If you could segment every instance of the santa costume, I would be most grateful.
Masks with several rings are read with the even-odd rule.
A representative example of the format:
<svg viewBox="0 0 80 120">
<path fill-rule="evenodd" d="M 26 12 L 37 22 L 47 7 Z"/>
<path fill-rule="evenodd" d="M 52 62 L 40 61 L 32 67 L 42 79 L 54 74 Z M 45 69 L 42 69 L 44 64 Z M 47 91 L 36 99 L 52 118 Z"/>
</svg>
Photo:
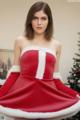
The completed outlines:
<svg viewBox="0 0 80 120">
<path fill-rule="evenodd" d="M 48 118 L 46 119 L 52 118 L 52 120 L 58 120 L 69 117 L 76 114 L 80 109 L 80 98 L 77 92 L 64 85 L 61 80 L 59 73 L 55 73 L 54 68 L 55 68 L 56 60 L 56 56 L 55 52 L 51 51 L 53 50 L 49 48 L 44 48 L 39 46 L 35 46 L 31 45 L 33 46 L 26 47 L 23 49 L 20 58 L 20 66 L 16 65 L 13 65 L 9 72 L 9 73 L 4 84 L 0 89 L 0 113 L 13 117 L 17 117 L 29 119 L 39 119 Z"/>
</svg>

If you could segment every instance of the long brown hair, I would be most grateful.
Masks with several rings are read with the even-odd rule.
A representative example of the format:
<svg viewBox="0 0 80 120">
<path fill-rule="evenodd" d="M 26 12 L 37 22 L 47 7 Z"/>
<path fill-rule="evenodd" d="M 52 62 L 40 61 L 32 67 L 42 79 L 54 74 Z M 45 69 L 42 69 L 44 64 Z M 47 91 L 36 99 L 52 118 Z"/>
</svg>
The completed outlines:
<svg viewBox="0 0 80 120">
<path fill-rule="evenodd" d="M 32 21 L 35 13 L 41 10 L 43 10 L 43 11 L 48 17 L 48 24 L 47 28 L 45 32 L 45 36 L 46 40 L 49 40 L 47 41 L 51 40 L 51 39 L 53 35 L 53 22 L 51 10 L 48 4 L 44 2 L 40 1 L 35 3 L 31 6 L 31 7 L 27 15 L 27 18 L 25 24 L 25 36 L 30 40 L 32 40 L 34 37 L 34 31 L 31 24 Z"/>
</svg>

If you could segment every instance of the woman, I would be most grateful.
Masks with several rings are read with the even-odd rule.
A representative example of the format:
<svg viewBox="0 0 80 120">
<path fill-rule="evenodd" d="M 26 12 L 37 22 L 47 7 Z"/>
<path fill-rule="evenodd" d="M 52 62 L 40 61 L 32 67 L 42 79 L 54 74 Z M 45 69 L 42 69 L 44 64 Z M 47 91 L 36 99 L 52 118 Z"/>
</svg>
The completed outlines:
<svg viewBox="0 0 80 120">
<path fill-rule="evenodd" d="M 46 119 L 48 120 L 52 118 L 52 120 L 61 120 L 61 119 L 69 117 L 77 113 L 80 109 L 80 100 L 79 96 L 77 92 L 67 87 L 61 82 L 61 78 L 59 72 L 59 60 L 61 52 L 61 46 L 60 42 L 56 40 L 52 37 L 53 35 L 53 23 L 52 16 L 50 8 L 47 3 L 43 2 L 35 2 L 37 3 L 33 4 L 28 13 L 26 22 L 25 27 L 25 34 L 22 36 L 18 37 L 16 41 L 15 40 L 14 55 L 14 64 L 12 68 L 10 70 L 5 83 L 1 88 L 0 91 L 0 112 L 5 114 L 11 117 L 8 117 L 8 120 L 14 118 L 15 120 L 38 119 Z"/>
</svg>

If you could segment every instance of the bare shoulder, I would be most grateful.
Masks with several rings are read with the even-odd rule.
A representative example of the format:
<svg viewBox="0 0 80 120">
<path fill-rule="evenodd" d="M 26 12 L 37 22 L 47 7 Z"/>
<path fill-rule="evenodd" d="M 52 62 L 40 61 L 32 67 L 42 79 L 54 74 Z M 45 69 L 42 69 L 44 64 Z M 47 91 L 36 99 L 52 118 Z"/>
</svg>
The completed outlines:
<svg viewBox="0 0 80 120">
<path fill-rule="evenodd" d="M 54 38 L 53 43 L 55 43 L 55 45 L 57 45 L 59 47 L 63 46 L 61 45 L 63 44 L 59 41 L 55 39 Z"/>
<path fill-rule="evenodd" d="M 24 36 L 18 36 L 15 41 L 18 45 L 19 44 L 23 43 L 23 42 L 25 38 Z"/>
<path fill-rule="evenodd" d="M 18 36 L 15 40 L 15 44 L 18 45 L 20 45 L 23 39 L 23 37 L 22 36 Z"/>
<path fill-rule="evenodd" d="M 26 37 L 25 39 L 25 36 L 18 36 L 15 41 L 15 44 L 21 48 L 22 48 L 26 41 L 26 45 L 28 41 Z"/>
<path fill-rule="evenodd" d="M 62 43 L 59 41 L 55 39 L 52 40 L 52 45 L 56 47 L 57 49 L 61 49 L 62 47 Z"/>
</svg>

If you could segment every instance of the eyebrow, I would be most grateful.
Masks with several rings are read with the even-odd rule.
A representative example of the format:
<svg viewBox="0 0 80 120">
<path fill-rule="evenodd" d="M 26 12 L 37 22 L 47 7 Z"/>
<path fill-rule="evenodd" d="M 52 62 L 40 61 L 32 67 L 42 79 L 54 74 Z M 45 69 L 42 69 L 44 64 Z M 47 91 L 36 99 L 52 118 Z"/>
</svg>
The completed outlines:
<svg viewBox="0 0 80 120">
<path fill-rule="evenodd" d="M 43 16 L 40 18 L 47 18 L 47 16 Z M 34 17 L 38 18 L 39 17 L 35 15 L 32 17 Z"/>
</svg>

